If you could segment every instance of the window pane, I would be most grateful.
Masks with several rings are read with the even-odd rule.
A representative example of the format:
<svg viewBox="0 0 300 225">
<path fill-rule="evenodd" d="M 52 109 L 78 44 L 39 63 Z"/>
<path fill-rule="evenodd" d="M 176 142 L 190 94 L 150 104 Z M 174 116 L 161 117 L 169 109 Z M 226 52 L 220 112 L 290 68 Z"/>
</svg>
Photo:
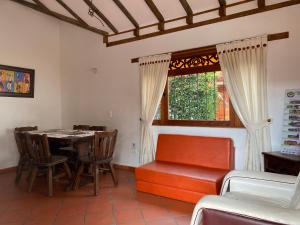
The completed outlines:
<svg viewBox="0 0 300 225">
<path fill-rule="evenodd" d="M 168 116 L 170 120 L 198 120 L 221 121 L 229 121 L 229 99 L 224 86 L 224 80 L 221 71 L 217 71 L 215 72 L 211 72 L 169 77 L 168 80 L 168 86 L 169 96 L 168 100 L 169 108 Z"/>
<path fill-rule="evenodd" d="M 154 120 L 160 120 L 161 118 L 161 103 L 160 103 L 157 110 L 155 115 Z"/>
</svg>

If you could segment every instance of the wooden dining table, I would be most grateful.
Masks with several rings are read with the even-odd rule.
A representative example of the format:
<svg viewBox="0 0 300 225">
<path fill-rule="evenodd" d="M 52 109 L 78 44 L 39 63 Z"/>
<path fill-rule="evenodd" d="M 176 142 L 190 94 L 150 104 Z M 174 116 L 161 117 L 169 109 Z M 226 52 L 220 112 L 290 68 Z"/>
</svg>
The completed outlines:
<svg viewBox="0 0 300 225">
<path fill-rule="evenodd" d="M 63 151 L 61 147 L 66 146 L 76 146 L 75 143 L 80 143 L 78 142 L 85 143 L 92 140 L 91 139 L 95 134 L 96 131 L 88 130 L 80 130 L 60 129 L 51 129 L 47 130 L 41 130 L 31 131 L 27 133 L 34 134 L 42 135 L 46 134 L 48 139 L 51 151 L 55 154 L 59 154 Z M 77 158 L 79 158 L 81 154 L 86 154 L 86 152 L 83 153 L 79 151 L 81 150 L 74 148 L 77 152 Z M 73 181 L 71 181 L 66 190 L 71 190 L 73 186 Z M 74 176 L 75 173 L 77 168 L 76 169 L 76 165 L 73 171 L 71 170 Z M 85 179 L 84 184 L 87 184 L 91 182 L 86 180 Z M 100 132 L 102 131 L 98 131 L 96 132 Z"/>
</svg>

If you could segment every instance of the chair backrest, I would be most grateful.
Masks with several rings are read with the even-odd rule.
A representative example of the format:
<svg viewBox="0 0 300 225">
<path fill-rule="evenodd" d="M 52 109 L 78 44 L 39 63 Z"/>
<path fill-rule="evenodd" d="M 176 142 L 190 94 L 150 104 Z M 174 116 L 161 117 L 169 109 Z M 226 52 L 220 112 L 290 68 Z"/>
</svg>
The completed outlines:
<svg viewBox="0 0 300 225">
<path fill-rule="evenodd" d="M 90 126 L 88 125 L 73 125 L 73 130 L 89 130 Z"/>
<path fill-rule="evenodd" d="M 112 161 L 115 148 L 115 145 L 118 131 L 116 130 L 112 131 L 96 132 L 95 133 L 95 137 L 94 146 L 92 154 L 93 159 L 96 160 L 106 160 L 107 162 Z"/>
<path fill-rule="evenodd" d="M 38 130 L 38 127 L 36 126 L 28 126 L 26 127 L 17 127 L 16 126 L 15 131 L 23 132 L 30 131 Z"/>
<path fill-rule="evenodd" d="M 28 148 L 26 138 L 26 132 L 31 131 L 37 130 L 39 128 L 36 126 L 32 127 L 19 127 L 15 128 L 14 134 L 17 146 L 18 151 L 21 156 L 27 156 L 28 152 Z"/>
<path fill-rule="evenodd" d="M 91 126 L 90 125 L 89 130 L 96 131 L 105 131 L 106 130 L 106 126 Z"/>
<path fill-rule="evenodd" d="M 37 134 L 31 134 L 27 133 L 26 135 L 29 153 L 30 158 L 36 163 L 45 163 L 50 162 L 52 157 L 51 154 L 49 147 L 48 139 L 46 134 L 41 135 Z"/>
<path fill-rule="evenodd" d="M 234 149 L 232 140 L 229 138 L 212 137 L 194 136 L 186 135 L 164 134 L 160 134 L 158 138 L 156 154 L 156 160 L 161 161 L 177 163 L 191 165 L 213 168 L 229 170 L 234 168 Z"/>
</svg>

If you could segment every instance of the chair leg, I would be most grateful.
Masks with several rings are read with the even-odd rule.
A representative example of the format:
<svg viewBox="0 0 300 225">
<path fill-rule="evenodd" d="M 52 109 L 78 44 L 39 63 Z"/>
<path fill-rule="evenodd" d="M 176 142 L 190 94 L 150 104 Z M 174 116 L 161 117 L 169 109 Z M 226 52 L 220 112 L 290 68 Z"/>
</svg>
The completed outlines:
<svg viewBox="0 0 300 225">
<path fill-rule="evenodd" d="M 24 165 L 23 159 L 21 157 L 18 163 L 16 174 L 15 182 L 16 186 L 19 182 L 21 178 Z"/>
<path fill-rule="evenodd" d="M 75 177 L 73 186 L 73 190 L 77 190 L 79 186 L 80 182 L 80 178 L 82 173 L 83 173 L 84 167 L 84 163 L 81 163 L 78 169 Z"/>
<path fill-rule="evenodd" d="M 95 163 L 93 168 L 94 170 L 94 194 L 97 196 L 99 192 L 99 171 L 97 163 L 96 165 Z"/>
<path fill-rule="evenodd" d="M 118 181 L 116 173 L 114 169 L 114 167 L 112 163 L 107 164 L 109 165 L 109 167 L 112 177 L 115 187 L 116 186 L 118 185 Z"/>
<path fill-rule="evenodd" d="M 64 168 L 67 174 L 68 179 L 71 180 L 72 179 L 72 175 L 69 167 L 67 163 L 68 162 L 64 162 Z"/>
<path fill-rule="evenodd" d="M 49 196 L 53 196 L 53 174 L 52 167 L 48 167 L 48 175 L 47 173 L 48 181 L 48 194 Z"/>
<path fill-rule="evenodd" d="M 33 184 L 35 180 L 37 175 L 38 169 L 35 165 L 34 168 L 33 166 L 30 173 L 30 177 L 28 187 L 28 192 L 31 192 L 32 190 Z"/>
</svg>

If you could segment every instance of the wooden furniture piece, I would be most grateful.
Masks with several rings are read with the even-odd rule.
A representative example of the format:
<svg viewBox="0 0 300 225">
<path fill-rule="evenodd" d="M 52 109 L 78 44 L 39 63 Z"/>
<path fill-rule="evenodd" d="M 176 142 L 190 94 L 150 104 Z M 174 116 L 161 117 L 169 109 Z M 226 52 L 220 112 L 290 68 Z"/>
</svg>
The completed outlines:
<svg viewBox="0 0 300 225">
<path fill-rule="evenodd" d="M 30 164 L 27 145 L 25 132 L 30 131 L 36 130 L 39 128 L 36 126 L 32 126 L 34 127 L 19 127 L 15 128 L 14 134 L 19 154 L 19 159 L 17 167 L 15 182 L 15 184 L 18 184 L 21 178 L 22 174 L 26 169 L 27 171 Z"/>
<path fill-rule="evenodd" d="M 83 171 L 85 166 L 92 167 L 93 173 L 94 187 L 94 191 L 95 195 L 98 195 L 99 174 L 99 170 L 108 171 L 112 174 L 112 178 L 115 185 L 117 185 L 118 181 L 113 167 L 112 162 L 115 146 L 118 130 L 112 131 L 95 132 L 95 137 L 94 144 L 92 148 L 92 152 L 88 155 L 80 158 L 80 165 L 77 172 L 74 183 L 73 190 L 79 189 L 80 178 L 83 174 L 84 176 Z"/>
<path fill-rule="evenodd" d="M 47 170 L 48 184 L 48 195 L 51 196 L 53 195 L 53 171 L 56 165 L 63 164 L 66 174 L 71 181 L 72 176 L 69 167 L 67 163 L 67 157 L 55 155 L 52 155 L 49 148 L 48 139 L 46 134 L 41 135 L 37 134 L 31 134 L 27 133 L 26 135 L 29 153 L 31 163 L 30 178 L 28 188 L 28 192 L 31 192 L 32 188 L 34 182 L 38 172 L 42 172 L 46 169 Z"/>
<path fill-rule="evenodd" d="M 234 168 L 234 148 L 231 138 L 207 137 L 166 134 L 160 134 L 158 138 L 155 161 L 139 167 L 135 170 L 137 190 L 144 192 L 162 196 L 188 202 L 195 203 L 206 194 L 215 195 L 219 193 L 222 183 L 224 177 L 228 172 Z"/>
<path fill-rule="evenodd" d="M 90 126 L 89 130 L 96 131 L 105 131 L 106 130 L 106 126 Z"/>
<path fill-rule="evenodd" d="M 90 126 L 88 125 L 73 125 L 73 130 L 89 130 Z"/>
<path fill-rule="evenodd" d="M 280 152 L 263 152 L 264 157 L 265 171 L 265 172 L 269 172 L 282 174 L 291 175 L 297 176 L 299 174 L 300 170 L 300 156 L 287 154 L 284 154 Z"/>
</svg>

